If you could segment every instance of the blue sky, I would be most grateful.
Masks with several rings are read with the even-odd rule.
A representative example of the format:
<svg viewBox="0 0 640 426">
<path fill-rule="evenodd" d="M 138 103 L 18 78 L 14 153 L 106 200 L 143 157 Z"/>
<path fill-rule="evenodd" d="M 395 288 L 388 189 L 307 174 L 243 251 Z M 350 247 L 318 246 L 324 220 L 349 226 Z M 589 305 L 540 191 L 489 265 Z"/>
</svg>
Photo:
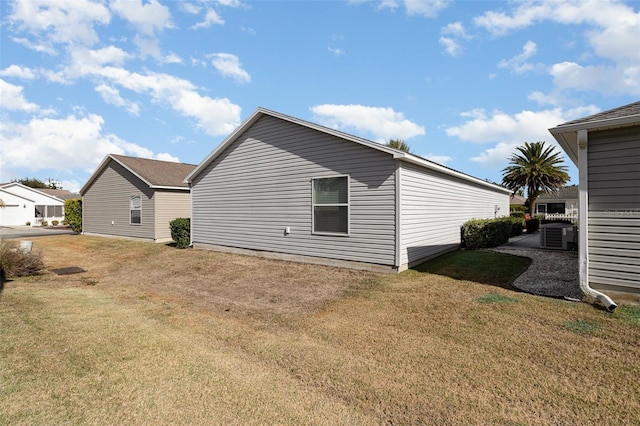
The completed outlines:
<svg viewBox="0 0 640 426">
<path fill-rule="evenodd" d="M 54 178 L 66 189 L 79 190 L 106 154 L 113 153 L 197 164 L 259 106 L 383 143 L 395 137 L 408 142 L 414 153 L 469 174 L 498 182 L 514 148 L 526 141 L 554 141 L 547 129 L 563 122 L 640 100 L 640 1 L 526 1 L 522 2 L 474 1 L 254 1 L 28 0 L 0 2 L 0 182 L 23 177 Z M 577 169 L 567 160 L 574 184 L 577 180 Z"/>
</svg>

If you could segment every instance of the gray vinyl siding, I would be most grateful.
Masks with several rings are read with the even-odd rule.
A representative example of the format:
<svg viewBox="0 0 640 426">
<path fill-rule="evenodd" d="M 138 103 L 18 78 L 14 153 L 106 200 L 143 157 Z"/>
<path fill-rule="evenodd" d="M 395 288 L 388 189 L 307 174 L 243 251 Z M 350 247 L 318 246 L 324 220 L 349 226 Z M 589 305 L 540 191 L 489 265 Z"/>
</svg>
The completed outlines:
<svg viewBox="0 0 640 426">
<path fill-rule="evenodd" d="M 411 266 L 420 261 L 456 248 L 460 245 L 460 228 L 463 223 L 471 219 L 496 218 L 495 206 L 500 207 L 497 216 L 509 215 L 509 194 L 490 189 L 464 180 L 402 162 L 400 171 L 401 189 L 401 242 L 400 263 Z"/>
<path fill-rule="evenodd" d="M 150 239 L 154 238 L 155 224 L 154 226 L 155 213 L 153 191 L 143 182 L 119 164 L 112 160 L 108 165 L 85 192 L 83 196 L 83 231 L 86 233 Z M 141 224 L 130 224 L 129 199 L 135 195 L 140 195 L 142 201 Z"/>
<path fill-rule="evenodd" d="M 588 153 L 589 229 L 589 282 L 595 288 L 640 292 L 640 125 L 622 129 L 589 133 Z"/>
<path fill-rule="evenodd" d="M 192 219 L 193 242 L 246 249 L 387 265 L 395 265 L 395 167 L 392 155 L 377 151 L 340 138 L 264 115 L 197 176 L 192 185 L 193 206 Z M 348 175 L 350 186 L 350 236 L 312 235 L 311 178 Z M 291 233 L 284 235 L 284 227 L 290 227 Z"/>
<path fill-rule="evenodd" d="M 165 240 L 171 240 L 171 235 L 169 225 L 171 221 L 177 218 L 190 218 L 191 214 L 190 191 L 168 190 L 156 190 L 154 199 L 155 201 L 155 239 L 160 241 Z"/>
</svg>

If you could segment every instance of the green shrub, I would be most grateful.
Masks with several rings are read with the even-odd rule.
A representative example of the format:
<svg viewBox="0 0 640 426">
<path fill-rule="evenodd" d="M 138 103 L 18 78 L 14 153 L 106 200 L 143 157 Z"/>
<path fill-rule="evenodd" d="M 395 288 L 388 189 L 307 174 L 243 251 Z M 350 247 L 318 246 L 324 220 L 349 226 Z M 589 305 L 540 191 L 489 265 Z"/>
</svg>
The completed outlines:
<svg viewBox="0 0 640 426">
<path fill-rule="evenodd" d="M 511 221 L 507 218 L 498 218 L 496 219 L 476 219 L 465 222 L 462 226 L 462 242 L 464 247 L 471 248 L 482 248 L 495 247 L 508 242 L 512 228 Z"/>
<path fill-rule="evenodd" d="M 19 249 L 14 241 L 0 239 L 0 272 L 4 277 L 14 277 L 34 275 L 44 268 L 44 257 L 41 251 L 33 250 L 29 252 Z"/>
<path fill-rule="evenodd" d="M 57 226 L 59 223 L 59 221 L 57 220 L 52 220 L 52 222 L 51 222 L 53 226 Z"/>
<path fill-rule="evenodd" d="M 510 213 L 510 217 L 519 218 L 524 219 L 525 217 L 525 212 L 523 211 L 511 211 Z"/>
<path fill-rule="evenodd" d="M 510 205 L 510 210 L 512 217 L 514 212 L 520 212 L 524 215 L 528 210 L 526 206 L 522 205 L 512 205 L 511 207 Z"/>
<path fill-rule="evenodd" d="M 190 218 L 176 218 L 170 222 L 170 227 L 171 235 L 172 239 L 176 242 L 176 247 L 183 249 L 189 247 L 190 243 Z"/>
<path fill-rule="evenodd" d="M 527 220 L 525 225 L 526 227 L 527 233 L 534 233 L 538 231 L 540 223 L 539 219 L 533 218 L 535 219 L 531 219 Z"/>
<path fill-rule="evenodd" d="M 43 220 L 41 224 L 42 227 L 47 227 L 48 225 L 48 221 L 44 220 Z"/>
<path fill-rule="evenodd" d="M 26 224 L 26 226 L 31 226 L 31 222 L 29 221 L 27 221 Z"/>
<path fill-rule="evenodd" d="M 524 228 L 524 218 L 516 216 L 512 213 L 513 214 L 509 217 L 503 219 L 508 221 L 510 225 L 510 237 L 513 237 L 521 235 Z"/>
<path fill-rule="evenodd" d="M 74 232 L 78 233 L 82 233 L 82 200 L 78 198 L 65 200 L 64 208 L 65 214 L 65 221 L 71 228 Z"/>
</svg>

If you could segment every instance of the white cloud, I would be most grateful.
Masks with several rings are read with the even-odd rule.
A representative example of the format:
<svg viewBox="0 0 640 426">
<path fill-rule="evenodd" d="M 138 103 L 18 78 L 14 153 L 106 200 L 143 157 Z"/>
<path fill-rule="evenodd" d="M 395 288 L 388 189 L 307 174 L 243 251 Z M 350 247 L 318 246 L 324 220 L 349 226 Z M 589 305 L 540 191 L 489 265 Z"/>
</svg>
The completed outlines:
<svg viewBox="0 0 640 426">
<path fill-rule="evenodd" d="M 444 27 L 441 28 L 441 34 L 445 35 L 449 35 L 457 37 L 466 39 L 471 38 L 467 33 L 463 25 L 460 21 L 456 21 L 448 24 Z"/>
<path fill-rule="evenodd" d="M 36 73 L 31 69 L 27 67 L 22 67 L 18 65 L 13 64 L 0 71 L 0 76 L 5 77 L 10 77 L 19 78 L 25 80 L 32 80 L 36 78 Z"/>
<path fill-rule="evenodd" d="M 144 59 L 148 57 L 152 57 L 157 59 L 161 58 L 161 54 L 160 43 L 159 39 L 152 37 L 144 37 L 136 36 L 133 41 L 139 51 L 141 58 Z"/>
<path fill-rule="evenodd" d="M 62 73 L 65 78 L 95 78 L 104 83 L 110 82 L 110 86 L 116 86 L 142 94 L 150 96 L 152 101 L 160 105 L 167 105 L 182 115 L 196 120 L 196 125 L 208 134 L 213 136 L 226 135 L 232 131 L 239 125 L 241 108 L 226 98 L 213 98 L 199 94 L 196 87 L 187 80 L 172 76 L 168 74 L 148 72 L 144 74 L 133 72 L 118 66 L 105 65 L 106 61 L 116 62 L 115 59 L 120 57 L 115 50 L 109 49 L 110 55 L 102 55 L 96 51 L 85 49 L 78 49 L 71 52 L 71 65 Z"/>
<path fill-rule="evenodd" d="M 424 156 L 423 157 L 429 160 L 443 165 L 451 161 L 453 158 L 449 156 L 442 155 L 438 155 L 430 153 Z"/>
<path fill-rule="evenodd" d="M 509 59 L 503 59 L 498 64 L 498 68 L 505 68 L 509 69 L 517 74 L 521 74 L 535 69 L 537 66 L 526 61 L 537 53 L 537 44 L 534 42 L 529 40 L 524 45 L 521 53 Z"/>
<path fill-rule="evenodd" d="M 179 158 L 171 155 L 172 154 L 166 153 L 158 153 L 155 157 L 155 159 L 164 161 L 175 162 L 180 162 Z"/>
<path fill-rule="evenodd" d="M 246 83 L 251 81 L 251 77 L 242 67 L 238 57 L 235 55 L 227 53 L 215 53 L 217 54 L 208 55 L 208 57 L 212 58 L 212 64 L 223 77 L 230 77 L 241 83 Z"/>
<path fill-rule="evenodd" d="M 162 31 L 166 28 L 173 28 L 170 12 L 167 7 L 162 5 L 156 0 L 148 0 L 144 3 L 140 0 L 112 0 L 109 7 L 120 16 L 129 22 L 140 32 L 147 35 L 152 35 Z"/>
<path fill-rule="evenodd" d="M 76 43 L 91 45 L 98 41 L 98 37 L 93 27 L 97 24 L 108 24 L 111 18 L 109 11 L 102 3 L 89 0 L 42 0 L 38 1 L 26 0 L 17 0 L 13 5 L 12 12 L 7 19 L 20 29 L 35 35 L 43 34 L 46 40 L 64 43 Z M 27 41 L 24 45 L 36 47 L 40 50 L 51 52 L 51 47 L 46 47 L 47 43 Z"/>
<path fill-rule="evenodd" d="M 136 103 L 123 99 L 120 95 L 119 91 L 112 87 L 105 84 L 99 84 L 95 89 L 100 95 L 105 102 L 119 107 L 123 107 L 131 114 L 135 116 L 139 115 L 140 108 Z"/>
<path fill-rule="evenodd" d="M 27 124 L 7 123 L 0 130 L 0 149 L 2 166 L 9 164 L 14 168 L 22 168 L 32 171 L 36 171 L 49 169 L 53 170 L 66 171 L 77 168 L 93 171 L 99 162 L 109 153 L 122 154 L 153 158 L 153 152 L 146 148 L 123 140 L 112 134 L 104 134 L 102 127 L 104 123 L 103 117 L 92 114 L 85 117 L 79 117 L 72 115 L 62 119 L 42 118 L 33 118 Z M 35 157 L 39 161 L 32 161 Z"/>
<path fill-rule="evenodd" d="M 169 53 L 162 58 L 161 62 L 170 64 L 174 63 L 175 64 L 182 64 L 183 62 L 182 58 L 178 55 L 172 52 Z"/>
<path fill-rule="evenodd" d="M 566 110 L 559 108 L 537 111 L 523 111 L 512 115 L 497 110 L 488 115 L 484 109 L 476 109 L 461 114 L 467 121 L 461 125 L 447 128 L 446 132 L 448 136 L 456 137 L 465 142 L 480 143 L 492 143 L 496 145 L 486 150 L 471 160 L 491 166 L 503 164 L 515 147 L 526 141 L 533 142 L 543 140 L 555 145 L 555 142 L 547 129 L 573 119 L 597 113 L 599 109 L 593 105 Z"/>
<path fill-rule="evenodd" d="M 198 14 L 202 8 L 198 5 L 196 5 L 192 3 L 181 1 L 182 2 L 178 2 L 178 6 L 183 12 L 191 14 Z"/>
<path fill-rule="evenodd" d="M 439 13 L 441 11 L 449 6 L 450 2 L 449 0 L 431 0 L 427 1 L 423 0 L 405 0 L 404 4 L 408 15 L 418 15 L 430 18 L 436 17 Z"/>
<path fill-rule="evenodd" d="M 336 56 L 344 56 L 346 53 L 343 49 L 339 48 L 333 48 L 330 46 L 328 46 L 328 51 Z"/>
<path fill-rule="evenodd" d="M 39 109 L 37 105 L 26 100 L 23 94 L 23 87 L 11 84 L 0 78 L 0 108 L 14 111 L 35 112 Z"/>
<path fill-rule="evenodd" d="M 204 20 L 196 24 L 191 27 L 192 29 L 207 28 L 213 25 L 224 25 L 225 21 L 221 18 L 215 10 L 209 9 L 205 15 Z"/>
<path fill-rule="evenodd" d="M 371 134 L 376 141 L 383 142 L 392 139 L 406 139 L 425 134 L 425 128 L 405 118 L 403 114 L 395 111 L 391 108 L 373 107 L 358 105 L 339 105 L 325 104 L 311 107 L 310 109 L 315 115 L 319 122 L 326 126 L 347 131 L 356 131 L 362 133 Z"/>
<path fill-rule="evenodd" d="M 552 66 L 550 73 L 554 80 L 554 84 L 561 89 L 572 89 L 588 91 L 595 91 L 606 95 L 615 94 L 640 94 L 640 63 L 638 67 L 621 68 L 601 65 L 597 66 L 583 66 L 573 62 L 562 62 Z"/>
<path fill-rule="evenodd" d="M 609 61 L 607 65 L 580 64 L 575 62 L 562 62 L 549 67 L 558 89 L 573 89 L 599 92 L 606 95 L 623 93 L 640 94 L 640 50 L 637 45 L 640 38 L 640 12 L 635 12 L 633 7 L 616 0 L 591 0 L 570 2 L 554 0 L 545 0 L 537 2 L 524 2 L 514 3 L 510 12 L 501 12 L 489 11 L 474 19 L 475 24 L 498 36 L 547 21 L 558 23 L 567 26 L 567 31 L 571 31 L 570 24 L 582 29 L 585 39 L 593 51 L 584 53 L 582 57 L 586 61 L 595 57 Z M 503 65 L 516 69 L 517 64 L 506 61 Z M 528 65 L 524 61 L 522 71 L 528 70 Z"/>
<path fill-rule="evenodd" d="M 59 53 L 51 46 L 50 41 L 31 41 L 26 38 L 18 37 L 10 37 L 11 40 L 16 43 L 22 45 L 31 50 L 42 53 L 46 53 L 53 56 L 57 55 Z"/>
<path fill-rule="evenodd" d="M 453 57 L 457 57 L 462 51 L 462 47 L 457 41 L 452 38 L 443 36 L 439 38 L 439 42 L 444 48 L 446 53 Z"/>
</svg>

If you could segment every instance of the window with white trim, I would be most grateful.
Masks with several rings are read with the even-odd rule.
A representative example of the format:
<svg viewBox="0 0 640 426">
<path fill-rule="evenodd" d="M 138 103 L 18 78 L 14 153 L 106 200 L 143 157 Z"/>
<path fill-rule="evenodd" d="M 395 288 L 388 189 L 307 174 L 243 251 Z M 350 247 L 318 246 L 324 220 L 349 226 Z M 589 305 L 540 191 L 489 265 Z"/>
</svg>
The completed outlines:
<svg viewBox="0 0 640 426">
<path fill-rule="evenodd" d="M 349 176 L 337 176 L 339 177 L 321 178 L 312 179 L 312 201 L 313 233 L 344 235 L 349 235 Z"/>
<path fill-rule="evenodd" d="M 141 224 L 141 196 L 130 196 L 130 224 Z"/>
</svg>

